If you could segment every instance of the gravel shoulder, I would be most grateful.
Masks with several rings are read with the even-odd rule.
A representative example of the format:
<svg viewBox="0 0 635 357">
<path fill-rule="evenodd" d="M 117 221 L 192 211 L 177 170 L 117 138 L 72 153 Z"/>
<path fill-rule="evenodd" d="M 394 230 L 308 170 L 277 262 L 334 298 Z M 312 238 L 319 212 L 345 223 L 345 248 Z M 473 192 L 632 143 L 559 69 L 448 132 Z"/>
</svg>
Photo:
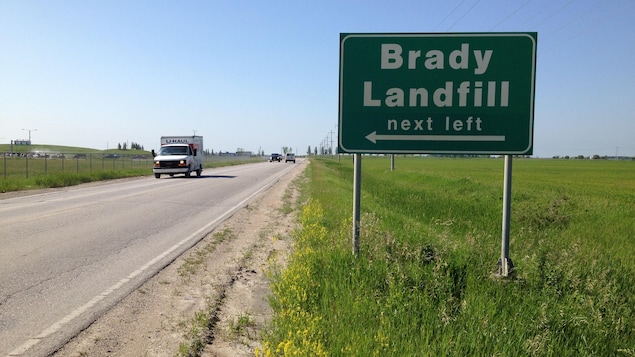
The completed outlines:
<svg viewBox="0 0 635 357">
<path fill-rule="evenodd" d="M 144 284 L 55 353 L 54 357 L 103 356 L 171 356 L 183 354 L 186 346 L 196 345 L 200 356 L 253 356 L 255 348 L 259 347 L 259 335 L 273 316 L 268 300 L 270 294 L 267 272 L 284 266 L 287 255 L 291 248 L 291 233 L 296 227 L 298 184 L 307 162 L 299 160 L 296 168 L 265 192 L 220 225 L 196 245 Z"/>
</svg>

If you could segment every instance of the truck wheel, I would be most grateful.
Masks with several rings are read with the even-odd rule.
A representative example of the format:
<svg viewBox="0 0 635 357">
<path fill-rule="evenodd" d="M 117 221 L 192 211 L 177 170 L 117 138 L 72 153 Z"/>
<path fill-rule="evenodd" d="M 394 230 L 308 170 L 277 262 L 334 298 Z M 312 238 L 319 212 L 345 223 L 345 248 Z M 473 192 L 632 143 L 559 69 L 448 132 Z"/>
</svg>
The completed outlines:
<svg viewBox="0 0 635 357">
<path fill-rule="evenodd" d="M 155 178 L 159 179 L 161 175 L 162 174 L 156 173 L 155 174 Z"/>
<path fill-rule="evenodd" d="M 199 177 L 201 176 L 202 170 L 200 167 L 197 171 L 196 169 L 196 176 Z"/>
</svg>

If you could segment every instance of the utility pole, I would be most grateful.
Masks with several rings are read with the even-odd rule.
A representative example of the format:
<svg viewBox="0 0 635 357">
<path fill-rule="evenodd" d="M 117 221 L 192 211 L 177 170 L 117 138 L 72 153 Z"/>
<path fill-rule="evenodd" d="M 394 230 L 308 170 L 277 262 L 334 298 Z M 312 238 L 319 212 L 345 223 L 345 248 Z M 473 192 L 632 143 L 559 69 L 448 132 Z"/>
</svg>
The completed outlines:
<svg viewBox="0 0 635 357">
<path fill-rule="evenodd" d="M 329 147 L 330 154 L 331 154 L 335 153 L 333 151 L 333 136 L 334 132 L 332 131 L 333 130 L 329 131 L 330 142 Z"/>
<path fill-rule="evenodd" d="M 36 131 L 39 129 L 21 129 L 24 131 L 28 131 L 29 135 L 29 153 L 31 150 L 31 133 L 32 131 Z"/>
</svg>

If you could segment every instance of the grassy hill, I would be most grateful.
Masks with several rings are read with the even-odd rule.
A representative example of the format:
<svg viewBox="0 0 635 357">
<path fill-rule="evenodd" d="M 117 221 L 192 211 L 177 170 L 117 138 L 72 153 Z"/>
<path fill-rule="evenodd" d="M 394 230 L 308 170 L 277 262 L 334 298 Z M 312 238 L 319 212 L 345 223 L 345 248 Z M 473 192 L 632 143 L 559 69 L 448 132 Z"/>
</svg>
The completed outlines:
<svg viewBox="0 0 635 357">
<path fill-rule="evenodd" d="M 140 150 L 124 150 L 114 149 L 102 150 L 89 148 L 55 145 L 35 144 L 30 146 L 24 145 L 13 145 L 13 152 L 19 153 L 34 152 L 59 153 L 59 154 L 74 153 L 84 154 L 95 153 L 129 154 L 150 154 L 150 151 Z M 0 152 L 11 152 L 11 144 L 0 144 Z"/>
</svg>

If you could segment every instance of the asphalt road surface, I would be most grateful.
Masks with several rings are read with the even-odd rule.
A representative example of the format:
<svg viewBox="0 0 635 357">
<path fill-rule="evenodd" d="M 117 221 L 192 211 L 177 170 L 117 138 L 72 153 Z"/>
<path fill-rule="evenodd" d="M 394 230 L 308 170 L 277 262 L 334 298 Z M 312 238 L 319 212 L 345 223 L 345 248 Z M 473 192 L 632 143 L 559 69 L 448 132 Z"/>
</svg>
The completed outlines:
<svg viewBox="0 0 635 357">
<path fill-rule="evenodd" d="M 148 177 L 88 185 L 11 198 L 0 197 L 0 356 L 48 356 L 103 313 L 201 239 L 217 225 L 294 168 L 294 164 L 264 162 L 216 169 L 206 169 L 201 177 L 166 176 L 159 179 Z"/>
</svg>

